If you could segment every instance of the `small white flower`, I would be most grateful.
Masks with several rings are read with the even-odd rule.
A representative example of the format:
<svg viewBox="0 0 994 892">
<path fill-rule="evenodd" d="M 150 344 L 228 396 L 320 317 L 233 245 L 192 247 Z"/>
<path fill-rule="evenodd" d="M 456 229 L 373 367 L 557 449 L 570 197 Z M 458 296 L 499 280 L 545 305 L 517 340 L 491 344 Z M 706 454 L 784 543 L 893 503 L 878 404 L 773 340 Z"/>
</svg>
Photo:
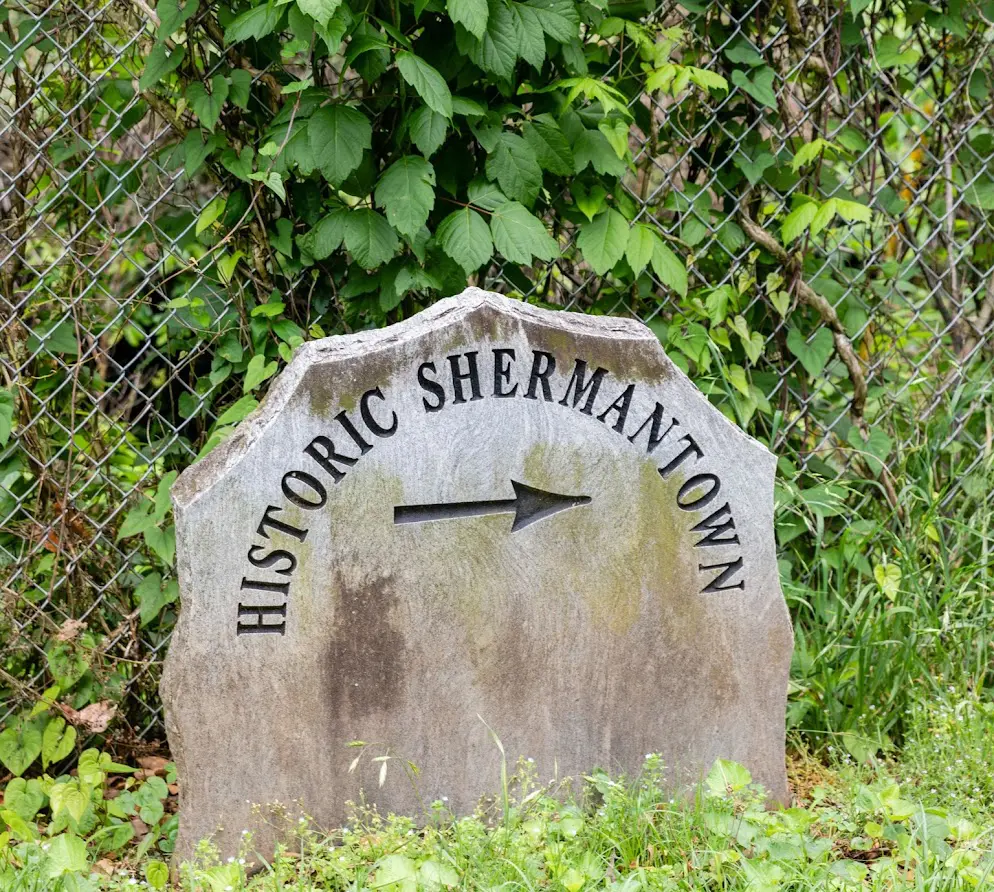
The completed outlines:
<svg viewBox="0 0 994 892">
<path fill-rule="evenodd" d="M 227 860 L 228 863 L 230 864 L 234 863 L 235 859 L 233 856 L 230 856 Z"/>
<path fill-rule="evenodd" d="M 238 862 L 240 865 L 244 865 L 246 862 L 244 858 L 240 858 L 239 857 Z"/>
<path fill-rule="evenodd" d="M 446 796 L 442 796 L 441 798 L 443 802 L 448 802 L 448 797 Z"/>
</svg>

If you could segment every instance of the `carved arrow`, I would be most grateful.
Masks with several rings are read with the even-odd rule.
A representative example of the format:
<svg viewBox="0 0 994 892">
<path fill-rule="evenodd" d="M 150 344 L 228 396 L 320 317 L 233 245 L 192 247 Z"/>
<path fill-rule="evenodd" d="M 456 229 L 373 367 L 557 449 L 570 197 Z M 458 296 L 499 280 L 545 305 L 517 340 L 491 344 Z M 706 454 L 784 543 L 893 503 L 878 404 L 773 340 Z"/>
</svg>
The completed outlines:
<svg viewBox="0 0 994 892">
<path fill-rule="evenodd" d="M 510 480 L 516 496 L 512 499 L 488 500 L 434 504 L 394 506 L 394 524 L 418 523 L 439 520 L 513 512 L 515 516 L 511 530 L 515 532 L 531 524 L 561 511 L 590 503 L 591 497 L 559 494 L 530 487 L 515 480 Z"/>
</svg>

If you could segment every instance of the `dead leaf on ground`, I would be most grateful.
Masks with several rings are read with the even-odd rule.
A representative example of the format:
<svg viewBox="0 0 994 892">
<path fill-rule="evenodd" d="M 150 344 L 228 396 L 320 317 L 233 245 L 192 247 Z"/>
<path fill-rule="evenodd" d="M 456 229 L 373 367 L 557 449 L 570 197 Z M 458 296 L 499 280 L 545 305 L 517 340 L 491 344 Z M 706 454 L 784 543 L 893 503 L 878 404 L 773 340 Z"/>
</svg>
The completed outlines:
<svg viewBox="0 0 994 892">
<path fill-rule="evenodd" d="M 75 619 L 68 619 L 63 623 L 55 637 L 57 641 L 64 642 L 72 642 L 83 631 L 87 628 L 87 624 L 83 621 Z"/>
<path fill-rule="evenodd" d="M 170 761 L 162 756 L 150 755 L 138 757 L 137 761 L 144 773 L 145 777 L 149 777 L 157 775 L 164 777 L 166 772 L 166 768 Z"/>
<path fill-rule="evenodd" d="M 100 733 L 106 730 L 116 714 L 117 707 L 109 701 L 100 701 L 100 702 L 88 705 L 84 709 L 77 711 L 69 707 L 62 707 L 67 719 L 74 725 L 82 728 L 90 733 Z"/>
</svg>

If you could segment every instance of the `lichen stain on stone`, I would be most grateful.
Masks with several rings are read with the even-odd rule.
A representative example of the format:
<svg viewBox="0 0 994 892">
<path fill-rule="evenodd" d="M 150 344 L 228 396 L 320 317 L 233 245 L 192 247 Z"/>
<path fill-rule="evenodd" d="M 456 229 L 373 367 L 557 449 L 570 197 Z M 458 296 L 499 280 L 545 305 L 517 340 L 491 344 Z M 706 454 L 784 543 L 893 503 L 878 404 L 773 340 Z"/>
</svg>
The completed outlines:
<svg viewBox="0 0 994 892">
<path fill-rule="evenodd" d="M 298 391 L 303 393 L 311 414 L 322 419 L 330 420 L 340 411 L 352 412 L 356 409 L 360 397 L 368 390 L 378 387 L 387 395 L 391 381 L 398 370 L 395 355 L 389 351 L 379 351 L 350 359 L 350 369 L 347 375 L 342 373 L 340 364 L 333 362 L 321 362 L 310 367 L 305 374 Z"/>
<path fill-rule="evenodd" d="M 357 584 L 336 570 L 329 581 L 337 601 L 331 632 L 324 659 L 324 678 L 321 687 L 328 702 L 328 714 L 343 720 L 356 720 L 404 706 L 406 640 L 401 624 L 399 597 L 393 576 L 369 576 Z"/>
</svg>

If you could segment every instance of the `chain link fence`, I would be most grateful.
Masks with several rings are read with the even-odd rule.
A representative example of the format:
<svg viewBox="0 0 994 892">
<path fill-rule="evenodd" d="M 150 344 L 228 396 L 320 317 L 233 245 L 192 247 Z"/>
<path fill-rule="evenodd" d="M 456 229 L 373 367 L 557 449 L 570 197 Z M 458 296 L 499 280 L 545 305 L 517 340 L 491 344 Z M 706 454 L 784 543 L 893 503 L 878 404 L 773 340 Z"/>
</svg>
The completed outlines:
<svg viewBox="0 0 994 892">
<path fill-rule="evenodd" d="M 991 455 L 994 321 L 994 122 L 991 6 L 980 7 L 965 30 L 950 5 L 910 7 L 897 27 L 869 4 L 791 3 L 771 16 L 760 3 L 662 4 L 651 16 L 671 28 L 707 25 L 708 43 L 697 64 L 727 75 L 730 89 L 709 94 L 684 117 L 680 98 L 656 93 L 639 97 L 648 125 L 629 133 L 634 165 L 622 181 L 639 219 L 668 234 L 689 261 L 690 297 L 683 299 L 657 281 L 642 289 L 619 290 L 570 257 L 571 230 L 560 232 L 564 258 L 528 278 L 515 265 L 492 266 L 478 285 L 568 310 L 635 315 L 659 329 L 675 356 L 700 332 L 672 322 L 697 300 L 704 329 L 711 299 L 740 301 L 739 318 L 759 301 L 796 300 L 805 287 L 819 323 L 795 334 L 788 313 L 772 314 L 768 329 L 740 333 L 756 350 L 748 382 L 718 359 L 706 373 L 690 362 L 697 381 L 714 399 L 735 395 L 734 416 L 789 460 L 788 473 L 810 470 L 827 483 L 870 478 L 875 486 L 854 489 L 845 511 L 901 495 L 886 467 L 930 433 L 950 457 L 939 499 L 950 506 Z M 122 748 L 153 747 L 163 734 L 156 686 L 171 624 L 144 618 L 134 591 L 149 574 L 149 551 L 171 558 L 170 529 L 163 523 L 130 535 L 126 520 L 139 503 L 154 521 L 165 517 L 159 478 L 193 461 L 233 401 L 216 363 L 217 334 L 182 312 L 192 297 L 216 310 L 235 305 L 262 280 L 292 297 L 304 327 L 320 314 L 324 334 L 348 324 L 339 303 L 314 276 L 266 272 L 264 259 L 247 257 L 248 275 L 201 273 L 194 236 L 200 211 L 225 187 L 215 175 L 189 175 L 170 153 L 189 135 L 178 110 L 137 85 L 151 46 L 155 12 L 142 2 L 13 0 L 0 8 L 0 443 L 0 725 L 60 683 L 85 729 L 102 731 L 108 711 L 85 713 L 88 704 L 116 703 L 115 742 Z M 763 179 L 778 157 L 821 139 L 836 162 L 815 185 L 818 200 L 859 198 L 875 214 L 873 227 L 844 227 L 829 239 L 803 237 L 804 271 L 759 221 L 788 208 L 800 178 Z M 754 281 L 757 258 L 762 250 L 784 261 L 780 280 Z M 163 605 L 174 611 L 166 571 L 157 575 Z M 849 345 L 850 367 L 840 352 L 824 361 L 840 341 Z M 749 184 L 730 186 L 732 171 L 745 172 Z"/>
</svg>

